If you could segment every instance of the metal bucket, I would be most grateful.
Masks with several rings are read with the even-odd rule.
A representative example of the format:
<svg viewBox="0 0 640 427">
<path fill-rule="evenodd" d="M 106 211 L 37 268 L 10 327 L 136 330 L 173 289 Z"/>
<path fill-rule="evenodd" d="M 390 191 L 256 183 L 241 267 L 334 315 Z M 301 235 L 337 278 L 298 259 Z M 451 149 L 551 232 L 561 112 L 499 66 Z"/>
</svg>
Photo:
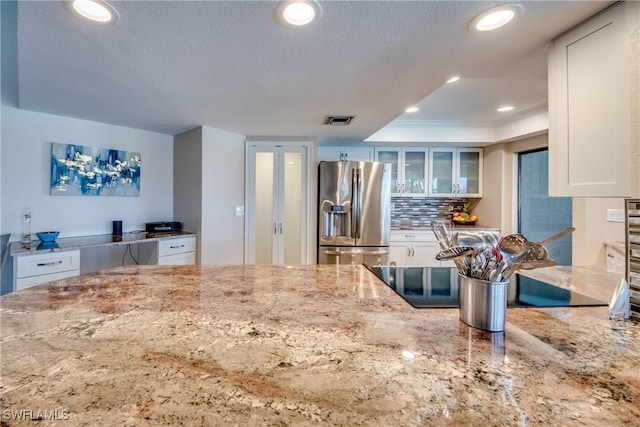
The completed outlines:
<svg viewBox="0 0 640 427">
<path fill-rule="evenodd" d="M 477 279 L 467 277 L 459 273 L 460 313 L 460 319 L 467 324 L 473 327 L 484 330 L 494 332 L 499 332 L 504 331 L 507 299 L 507 285 L 509 280 L 501 282 L 493 282 Z"/>
</svg>

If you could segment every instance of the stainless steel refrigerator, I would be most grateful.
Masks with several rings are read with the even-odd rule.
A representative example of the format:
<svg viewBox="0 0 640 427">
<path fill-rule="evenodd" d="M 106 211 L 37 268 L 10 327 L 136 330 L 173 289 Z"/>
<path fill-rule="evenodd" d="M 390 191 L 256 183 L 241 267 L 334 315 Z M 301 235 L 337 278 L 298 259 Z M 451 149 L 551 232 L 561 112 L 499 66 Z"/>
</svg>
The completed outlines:
<svg viewBox="0 0 640 427">
<path fill-rule="evenodd" d="M 318 242 L 318 264 L 355 264 L 366 263 L 370 265 L 388 265 L 390 222 L 390 194 L 391 164 L 378 162 L 332 161 L 319 163 Z"/>
</svg>

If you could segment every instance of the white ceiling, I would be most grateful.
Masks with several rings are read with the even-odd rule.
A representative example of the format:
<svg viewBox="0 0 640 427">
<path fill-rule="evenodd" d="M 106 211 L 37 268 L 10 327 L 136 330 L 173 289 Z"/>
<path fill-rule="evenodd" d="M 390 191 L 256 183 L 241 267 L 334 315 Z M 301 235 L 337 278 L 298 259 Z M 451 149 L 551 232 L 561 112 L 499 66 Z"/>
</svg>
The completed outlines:
<svg viewBox="0 0 640 427">
<path fill-rule="evenodd" d="M 515 103 L 515 113 L 546 104 L 546 54 L 549 40 L 613 3 L 609 1 L 524 1 L 524 13 L 514 23 L 493 33 L 476 34 L 466 29 L 473 16 L 501 2 L 483 1 L 320 1 L 323 12 L 319 22 L 306 30 L 278 27 L 274 18 L 277 1 L 143 1 L 109 2 L 119 11 L 119 21 L 111 26 L 94 26 L 73 17 L 60 1 L 18 1 L 17 32 L 19 104 L 21 108 L 173 134 L 204 125 L 246 135 L 313 136 L 324 138 L 365 139 L 395 119 L 493 121 L 502 119 L 495 112 L 498 103 Z M 350 126 L 333 127 L 322 125 L 326 115 L 356 115 Z M 414 115 L 403 114 L 405 107 L 418 104 L 422 110 Z M 463 77 L 457 84 L 442 86 L 453 73 Z"/>
</svg>

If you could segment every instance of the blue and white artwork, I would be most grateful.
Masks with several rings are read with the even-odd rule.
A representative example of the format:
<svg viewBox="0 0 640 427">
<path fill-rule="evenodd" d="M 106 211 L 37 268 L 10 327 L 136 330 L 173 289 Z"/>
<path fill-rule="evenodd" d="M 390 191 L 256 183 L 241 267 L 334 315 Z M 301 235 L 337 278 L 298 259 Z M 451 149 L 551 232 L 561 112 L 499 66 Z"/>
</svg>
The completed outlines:
<svg viewBox="0 0 640 427">
<path fill-rule="evenodd" d="M 140 188 L 141 164 L 140 153 L 60 143 L 52 143 L 51 172 L 51 184 L 50 189 L 51 195 L 80 195 L 103 196 L 139 196 Z"/>
</svg>

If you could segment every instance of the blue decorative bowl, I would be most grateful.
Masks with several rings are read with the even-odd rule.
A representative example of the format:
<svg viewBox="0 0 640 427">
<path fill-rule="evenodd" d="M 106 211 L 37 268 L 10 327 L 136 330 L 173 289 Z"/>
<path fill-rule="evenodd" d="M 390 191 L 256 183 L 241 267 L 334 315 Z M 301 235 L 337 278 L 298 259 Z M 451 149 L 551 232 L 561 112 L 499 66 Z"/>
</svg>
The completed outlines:
<svg viewBox="0 0 640 427">
<path fill-rule="evenodd" d="M 53 242 L 58 237 L 59 233 L 58 231 L 47 231 L 45 232 L 40 232 L 36 233 L 36 235 L 41 242 Z"/>
</svg>

